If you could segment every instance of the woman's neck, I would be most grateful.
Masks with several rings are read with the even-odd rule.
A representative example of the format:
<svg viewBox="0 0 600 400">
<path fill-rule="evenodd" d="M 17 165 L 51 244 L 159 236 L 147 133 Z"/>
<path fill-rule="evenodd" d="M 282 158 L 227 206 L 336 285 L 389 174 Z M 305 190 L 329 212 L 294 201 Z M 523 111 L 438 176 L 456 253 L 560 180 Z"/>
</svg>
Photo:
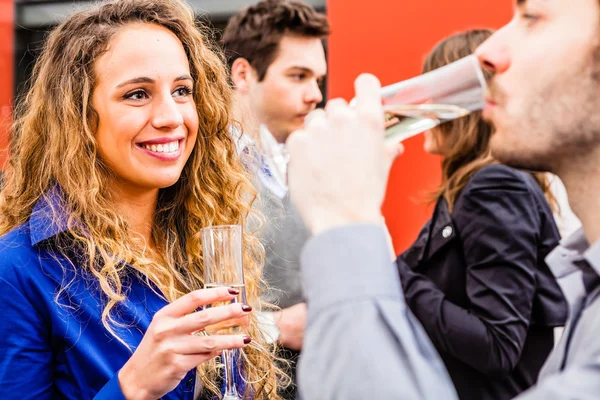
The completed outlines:
<svg viewBox="0 0 600 400">
<path fill-rule="evenodd" d="M 146 246 L 153 247 L 152 238 L 152 230 L 158 199 L 158 189 L 141 190 L 137 188 L 134 189 L 124 184 L 116 184 L 113 193 L 116 206 L 119 211 L 127 221 L 133 235 L 141 237 L 144 241 Z"/>
</svg>

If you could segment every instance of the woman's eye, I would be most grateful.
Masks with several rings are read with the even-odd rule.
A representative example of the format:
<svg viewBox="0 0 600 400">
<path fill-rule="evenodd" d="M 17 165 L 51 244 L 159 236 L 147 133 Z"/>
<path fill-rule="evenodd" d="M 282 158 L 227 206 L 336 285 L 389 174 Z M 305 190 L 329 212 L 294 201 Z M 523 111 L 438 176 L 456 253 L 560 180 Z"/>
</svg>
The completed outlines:
<svg viewBox="0 0 600 400">
<path fill-rule="evenodd" d="M 177 88 L 174 93 L 176 95 L 181 97 L 185 97 L 191 95 L 193 92 L 191 88 L 187 87 L 184 86 L 184 87 Z"/>
<path fill-rule="evenodd" d="M 147 98 L 148 97 L 145 91 L 141 90 L 137 90 L 133 92 L 131 92 L 129 93 L 124 96 L 125 99 L 138 100 L 142 100 Z"/>
</svg>

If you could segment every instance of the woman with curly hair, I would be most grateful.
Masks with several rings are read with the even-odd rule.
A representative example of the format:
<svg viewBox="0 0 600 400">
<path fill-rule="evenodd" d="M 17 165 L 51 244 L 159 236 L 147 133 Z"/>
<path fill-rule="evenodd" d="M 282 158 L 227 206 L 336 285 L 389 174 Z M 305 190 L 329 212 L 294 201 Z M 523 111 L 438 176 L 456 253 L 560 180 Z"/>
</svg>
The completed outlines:
<svg viewBox="0 0 600 400">
<path fill-rule="evenodd" d="M 219 366 L 214 359 L 223 349 L 240 348 L 238 388 L 246 398 L 277 399 L 278 371 L 273 362 L 273 355 L 250 310 L 260 308 L 259 291 L 263 250 L 255 236 L 245 230 L 243 242 L 248 305 L 233 304 L 201 310 L 204 305 L 235 298 L 234 288 L 203 289 L 203 259 L 200 229 L 209 225 L 247 224 L 255 194 L 236 152 L 235 139 L 231 137 L 230 92 L 222 57 L 209 45 L 204 32 L 195 24 L 192 10 L 179 0 L 113 0 L 71 16 L 50 34 L 32 77 L 30 88 L 17 109 L 5 186 L 0 199 L 0 308 L 4 321 L 0 329 L 0 398 L 188 399 L 220 395 Z M 247 324 L 247 335 L 215 336 L 199 335 L 208 324 L 231 323 L 240 319 Z"/>
</svg>

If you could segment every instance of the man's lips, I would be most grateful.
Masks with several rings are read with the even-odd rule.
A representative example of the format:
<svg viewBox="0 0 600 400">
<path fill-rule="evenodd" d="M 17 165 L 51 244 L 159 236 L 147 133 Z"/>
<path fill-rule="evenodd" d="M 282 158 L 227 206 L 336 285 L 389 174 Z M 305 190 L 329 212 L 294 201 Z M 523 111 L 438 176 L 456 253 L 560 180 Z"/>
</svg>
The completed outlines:
<svg viewBox="0 0 600 400">
<path fill-rule="evenodd" d="M 497 105 L 497 103 L 492 96 L 485 96 L 484 98 L 486 105 L 495 106 Z"/>
<path fill-rule="evenodd" d="M 483 111 L 483 115 L 484 119 L 490 119 L 491 115 L 490 115 L 492 111 L 496 108 L 498 104 L 490 97 L 486 97 L 484 100 L 485 100 L 485 105 Z"/>
</svg>

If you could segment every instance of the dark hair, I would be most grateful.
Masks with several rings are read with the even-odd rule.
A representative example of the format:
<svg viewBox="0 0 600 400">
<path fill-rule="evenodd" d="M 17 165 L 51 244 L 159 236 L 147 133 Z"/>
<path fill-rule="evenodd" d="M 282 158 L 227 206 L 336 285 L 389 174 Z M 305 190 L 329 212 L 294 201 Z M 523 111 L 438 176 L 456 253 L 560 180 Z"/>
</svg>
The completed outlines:
<svg viewBox="0 0 600 400">
<path fill-rule="evenodd" d="M 299 1 L 281 0 L 263 0 L 244 9 L 239 13 L 231 18 L 223 34 L 223 45 L 230 69 L 236 59 L 244 57 L 257 72 L 259 82 L 263 80 L 270 65 L 276 57 L 281 39 L 287 35 L 315 38 L 324 38 L 330 34 L 329 24 L 326 15 L 318 12 L 309 5 Z"/>
<path fill-rule="evenodd" d="M 444 158 L 442 162 L 442 180 L 440 186 L 432 195 L 432 200 L 435 201 L 442 196 L 446 199 L 451 211 L 458 195 L 477 171 L 483 167 L 497 162 L 491 155 L 490 142 L 493 131 L 493 127 L 484 121 L 480 112 L 473 112 L 466 116 L 443 124 L 435 129 L 444 136 Z M 493 31 L 485 29 L 477 29 L 455 34 L 440 42 L 427 56 L 424 62 L 422 73 L 426 73 L 456 61 L 472 54 L 476 49 L 480 45 L 492 35 Z M 549 182 L 547 176 L 542 173 L 531 173 L 542 189 L 552 208 L 556 208 L 556 201 L 550 190 Z M 440 135 L 434 135 L 434 140 L 438 140 Z"/>
</svg>

